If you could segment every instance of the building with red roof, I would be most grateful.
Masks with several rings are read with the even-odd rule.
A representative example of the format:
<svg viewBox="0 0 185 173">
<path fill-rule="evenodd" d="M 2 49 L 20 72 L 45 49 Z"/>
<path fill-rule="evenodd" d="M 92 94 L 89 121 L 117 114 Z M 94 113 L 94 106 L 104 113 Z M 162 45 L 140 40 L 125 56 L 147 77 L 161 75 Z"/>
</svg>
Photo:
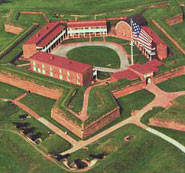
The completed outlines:
<svg viewBox="0 0 185 173">
<path fill-rule="evenodd" d="M 45 52 L 49 52 L 57 45 L 64 40 L 64 39 L 67 35 L 66 27 L 61 23 L 59 22 L 53 22 L 49 23 L 44 26 L 35 34 L 23 44 L 23 52 L 24 58 L 28 58 L 35 54 L 36 52 L 41 51 Z"/>
<path fill-rule="evenodd" d="M 67 31 L 69 38 L 74 38 L 87 37 L 91 37 L 106 36 L 107 34 L 107 21 L 104 19 L 90 19 L 86 20 L 76 20 L 67 22 Z"/>
<path fill-rule="evenodd" d="M 149 61 L 143 64 L 139 64 L 137 63 L 128 67 L 128 69 L 118 72 L 112 74 L 111 77 L 111 81 L 113 81 L 113 82 L 121 80 L 125 78 L 129 80 L 134 80 L 138 78 L 139 78 L 144 81 L 148 79 L 153 77 L 154 73 L 158 71 L 158 67 L 163 64 L 159 61 L 160 60 L 155 59 L 151 61 Z"/>
<path fill-rule="evenodd" d="M 38 52 L 31 57 L 30 58 L 30 63 L 31 67 L 30 69 L 35 72 L 48 76 L 61 80 L 62 80 L 78 85 L 82 86 L 86 86 L 90 85 L 92 80 L 93 80 L 93 67 L 90 65 L 79 62 L 69 59 L 51 54 L 44 52 Z"/>
</svg>

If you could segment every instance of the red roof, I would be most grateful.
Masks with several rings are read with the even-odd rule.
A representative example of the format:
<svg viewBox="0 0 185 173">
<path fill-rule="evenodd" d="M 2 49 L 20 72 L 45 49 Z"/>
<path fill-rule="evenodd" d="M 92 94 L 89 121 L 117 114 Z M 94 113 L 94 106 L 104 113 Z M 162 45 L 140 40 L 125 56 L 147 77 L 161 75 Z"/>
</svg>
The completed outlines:
<svg viewBox="0 0 185 173">
<path fill-rule="evenodd" d="M 156 59 L 154 59 L 150 61 L 145 62 L 147 63 L 144 63 L 153 67 L 157 67 L 162 65 L 164 64 L 160 61 Z"/>
<path fill-rule="evenodd" d="M 71 21 L 67 22 L 67 26 L 70 28 L 77 27 L 84 27 L 99 26 L 107 26 L 106 20 L 104 19 L 90 19 L 88 20 L 73 21 Z"/>
<path fill-rule="evenodd" d="M 27 44 L 35 44 L 40 47 L 43 47 L 48 43 L 58 34 L 65 28 L 60 22 L 51 22 L 53 23 L 49 23 L 44 26 L 35 34 L 28 40 L 24 43 Z"/>
<path fill-rule="evenodd" d="M 33 55 L 33 56 L 29 59 L 34 60 L 47 64 L 54 66 L 55 66 L 68 70 L 73 71 L 78 73 L 82 73 L 91 68 L 92 68 L 92 66 L 88 64 L 86 64 L 69 59 L 55 55 L 43 52 L 37 52 L 37 53 Z"/>
<path fill-rule="evenodd" d="M 126 78 L 129 80 L 133 80 L 138 78 L 138 75 L 136 74 L 132 71 L 128 69 L 126 70 L 125 70 L 113 73 L 111 76 L 112 77 L 118 80 L 120 80 Z"/>
<path fill-rule="evenodd" d="M 149 34 L 149 35 L 153 40 L 154 43 L 158 44 L 162 44 L 166 45 L 164 41 L 149 27 L 147 26 L 142 26 L 142 29 Z"/>
<path fill-rule="evenodd" d="M 139 73 L 143 75 L 154 72 L 158 71 L 158 69 L 146 63 L 141 65 L 136 63 L 136 64 L 133 65 L 129 67 L 129 69 Z"/>
</svg>

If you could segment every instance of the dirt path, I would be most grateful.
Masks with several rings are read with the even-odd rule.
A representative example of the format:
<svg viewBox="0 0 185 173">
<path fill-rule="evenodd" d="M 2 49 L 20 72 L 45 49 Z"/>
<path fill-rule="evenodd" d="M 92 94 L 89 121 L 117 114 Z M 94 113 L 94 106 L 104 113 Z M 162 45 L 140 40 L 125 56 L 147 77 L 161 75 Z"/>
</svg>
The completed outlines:
<svg viewBox="0 0 185 173">
<path fill-rule="evenodd" d="M 71 50 L 75 48 L 86 46 L 102 46 L 107 47 L 114 50 L 118 55 L 120 59 L 120 68 L 118 69 L 107 68 L 101 67 L 95 67 L 97 70 L 105 72 L 114 72 L 126 69 L 129 64 L 128 57 L 127 58 L 127 53 L 121 45 L 111 42 L 93 41 L 95 42 L 82 42 L 78 43 L 62 44 L 59 48 L 52 51 L 52 54 L 58 55 L 62 56 L 67 57 L 67 53 Z"/>
</svg>

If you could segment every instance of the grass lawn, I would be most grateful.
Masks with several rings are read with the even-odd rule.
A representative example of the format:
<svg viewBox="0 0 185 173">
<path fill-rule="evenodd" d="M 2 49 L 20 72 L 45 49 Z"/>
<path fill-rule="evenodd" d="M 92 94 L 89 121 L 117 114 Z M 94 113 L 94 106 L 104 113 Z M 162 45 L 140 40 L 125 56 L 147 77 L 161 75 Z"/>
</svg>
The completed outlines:
<svg viewBox="0 0 185 173">
<path fill-rule="evenodd" d="M 119 105 L 120 105 L 121 109 L 121 116 L 125 119 L 131 116 L 131 112 L 135 110 L 139 110 L 141 109 L 149 103 L 154 99 L 155 95 L 146 90 L 141 90 L 139 91 L 138 91 L 129 95 L 122 97 L 117 100 Z"/>
<path fill-rule="evenodd" d="M 40 145 L 39 143 L 40 147 L 41 148 L 46 152 L 50 154 L 56 154 L 60 152 L 62 152 L 66 150 L 71 148 L 71 144 L 67 142 L 67 141 L 60 137 L 55 134 L 53 134 L 53 135 L 44 140 Z"/>
<path fill-rule="evenodd" d="M 101 161 L 91 170 L 89 172 L 97 173 L 101 172 L 102 173 L 113 172 L 118 173 L 122 172 L 135 173 L 152 173 L 161 172 L 165 173 L 174 172 L 183 173 L 185 169 L 184 161 L 185 162 L 184 154 L 173 146 L 162 139 L 139 128 L 134 125 L 126 125 L 99 140 L 92 144 L 88 146 L 88 150 L 80 150 L 70 155 L 69 160 L 72 161 L 79 158 L 82 159 L 90 158 L 89 155 L 92 154 L 99 154 L 103 152 L 109 153 L 108 154 L 105 159 Z M 131 141 L 127 142 L 123 141 L 124 136 L 125 137 L 129 135 L 134 135 L 135 137 Z"/>
<path fill-rule="evenodd" d="M 87 114 L 88 114 L 88 118 L 85 122 L 86 126 L 87 125 L 96 120 L 105 114 L 109 112 L 117 107 L 118 107 L 118 105 L 110 91 L 108 91 L 104 86 L 100 86 L 92 89 L 89 94 L 89 100 Z"/>
<path fill-rule="evenodd" d="M 71 59 L 88 64 L 95 66 L 101 67 L 114 68 L 119 68 L 120 66 L 120 60 L 118 54 L 113 50 L 109 48 L 101 46 L 82 46 L 84 47 L 76 48 L 75 48 L 71 50 L 67 53 L 67 56 Z"/>
<path fill-rule="evenodd" d="M 178 97 L 174 102 L 172 106 L 170 108 L 159 113 L 154 116 L 154 119 L 162 120 L 166 120 L 178 122 L 182 122 L 185 123 L 185 95 Z"/>
<path fill-rule="evenodd" d="M 11 85 L 10 85 L 0 82 L 0 97 L 3 98 L 10 99 L 14 99 L 23 94 L 24 92 L 25 94 L 25 91 L 21 89 L 15 87 Z"/>
<path fill-rule="evenodd" d="M 18 111 L 18 107 L 12 103 L 10 102 L 5 102 L 0 100 L 0 121 L 2 121 L 8 118 L 10 117 L 8 116 L 10 116 Z"/>
<path fill-rule="evenodd" d="M 181 75 L 183 76 L 179 76 L 165 81 L 158 84 L 157 85 L 159 88 L 165 91 L 169 92 L 184 91 L 185 91 L 185 75 Z"/>
<path fill-rule="evenodd" d="M 35 172 L 39 172 L 39 173 L 43 172 L 45 173 L 54 172 L 58 173 L 61 172 L 61 168 L 59 168 L 51 162 L 49 161 L 45 158 L 35 149 L 23 139 L 21 138 L 17 135 L 10 132 L 6 132 L 0 131 L 0 163 L 1 167 L 0 168 L 0 172 L 5 173 L 16 173 Z"/>
<path fill-rule="evenodd" d="M 21 100 L 21 104 L 22 103 L 31 108 L 41 116 L 51 116 L 51 109 L 56 101 L 56 100 L 41 96 L 42 95 L 32 94 L 33 93 L 29 94 Z"/>
<path fill-rule="evenodd" d="M 147 112 L 142 116 L 141 121 L 142 123 L 148 125 L 149 121 L 150 117 L 151 118 L 160 112 L 166 110 L 162 107 L 153 107 L 152 110 L 151 110 Z"/>
<path fill-rule="evenodd" d="M 68 106 L 68 107 L 74 111 L 74 112 L 79 113 L 82 109 L 84 98 L 84 93 L 86 89 L 85 87 L 81 87 L 83 88 L 79 88 L 76 93 L 75 95 L 70 102 Z"/>
</svg>

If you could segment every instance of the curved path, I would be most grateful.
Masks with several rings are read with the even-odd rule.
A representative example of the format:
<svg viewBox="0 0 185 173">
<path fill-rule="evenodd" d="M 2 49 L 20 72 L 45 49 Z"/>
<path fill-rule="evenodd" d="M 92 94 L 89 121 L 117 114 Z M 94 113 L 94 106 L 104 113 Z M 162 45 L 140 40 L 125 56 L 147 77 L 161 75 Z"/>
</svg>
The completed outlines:
<svg viewBox="0 0 185 173">
<path fill-rule="evenodd" d="M 67 53 L 71 50 L 75 48 L 87 46 L 100 46 L 107 47 L 114 50 L 118 55 L 120 59 L 120 68 L 118 69 L 109 68 L 99 67 L 95 67 L 98 71 L 109 72 L 114 72 L 126 69 L 129 64 L 128 57 L 127 53 L 121 45 L 111 42 L 95 41 L 93 42 L 85 42 L 75 43 L 65 44 L 61 44 L 61 46 L 56 49 L 53 50 L 52 53 L 53 54 L 65 57 L 67 57 Z"/>
</svg>

